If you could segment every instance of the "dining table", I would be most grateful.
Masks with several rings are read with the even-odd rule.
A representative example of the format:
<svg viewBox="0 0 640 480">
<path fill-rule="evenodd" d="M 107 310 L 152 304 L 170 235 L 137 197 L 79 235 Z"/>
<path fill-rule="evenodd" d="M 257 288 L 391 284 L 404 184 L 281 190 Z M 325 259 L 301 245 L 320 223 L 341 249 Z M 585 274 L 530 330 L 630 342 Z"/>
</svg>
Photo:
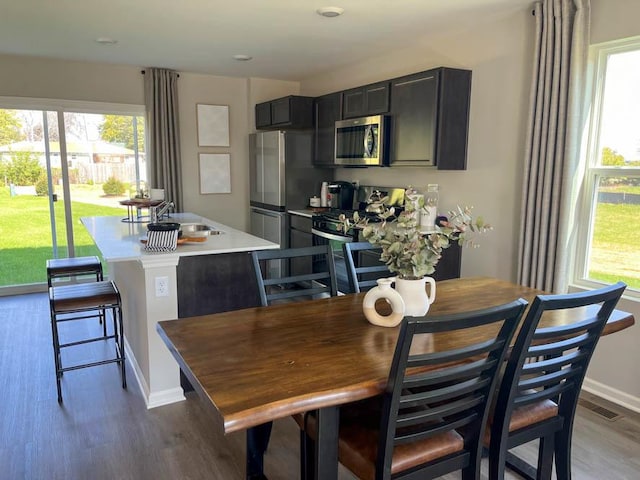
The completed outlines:
<svg viewBox="0 0 640 480">
<path fill-rule="evenodd" d="M 382 394 L 386 385 L 400 327 L 384 327 L 371 325 L 364 316 L 362 307 L 364 292 L 299 302 L 244 309 L 209 315 L 157 322 L 157 330 L 195 390 L 215 414 L 220 416 L 225 434 L 242 430 L 259 431 L 274 420 L 309 411 L 317 411 L 314 472 L 315 478 L 325 480 L 336 479 L 338 474 L 338 427 L 340 406 Z M 522 298 L 531 303 L 535 296 L 546 292 L 485 276 L 437 281 L 435 301 L 429 307 L 428 316 L 451 314 L 492 307 Z M 448 349 L 469 341 L 464 334 L 453 332 L 432 333 L 420 342 L 419 348 L 425 351 Z M 602 334 L 608 335 L 630 327 L 635 323 L 634 315 L 615 309 Z M 562 311 L 545 313 L 540 323 L 541 328 L 572 322 L 571 316 Z M 494 330 L 479 328 L 473 335 L 495 335 Z"/>
</svg>

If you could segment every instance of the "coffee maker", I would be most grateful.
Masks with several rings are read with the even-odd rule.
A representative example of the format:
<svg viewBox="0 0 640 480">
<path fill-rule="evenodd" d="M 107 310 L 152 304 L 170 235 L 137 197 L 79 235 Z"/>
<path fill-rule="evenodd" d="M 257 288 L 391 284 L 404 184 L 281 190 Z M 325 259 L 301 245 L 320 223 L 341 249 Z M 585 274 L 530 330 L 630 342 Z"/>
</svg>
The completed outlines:
<svg viewBox="0 0 640 480">
<path fill-rule="evenodd" d="M 330 200 L 329 207 L 342 210 L 352 210 L 353 208 L 355 186 L 351 183 L 343 181 L 334 181 L 328 184 L 328 191 L 330 195 Z"/>
</svg>

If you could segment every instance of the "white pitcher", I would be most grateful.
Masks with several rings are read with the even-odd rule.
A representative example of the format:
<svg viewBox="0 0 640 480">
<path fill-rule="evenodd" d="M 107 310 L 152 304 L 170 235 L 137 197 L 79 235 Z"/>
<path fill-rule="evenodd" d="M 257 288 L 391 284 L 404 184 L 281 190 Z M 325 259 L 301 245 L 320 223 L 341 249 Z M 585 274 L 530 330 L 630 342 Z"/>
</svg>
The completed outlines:
<svg viewBox="0 0 640 480">
<path fill-rule="evenodd" d="M 402 298 L 405 305 L 404 316 L 424 316 L 428 311 L 431 303 L 435 302 L 436 290 L 436 285 L 435 280 L 431 277 L 425 277 L 418 279 L 410 280 L 399 278 L 395 278 L 395 288 Z M 427 282 L 429 285 L 429 292 L 427 295 L 426 286 Z"/>
</svg>

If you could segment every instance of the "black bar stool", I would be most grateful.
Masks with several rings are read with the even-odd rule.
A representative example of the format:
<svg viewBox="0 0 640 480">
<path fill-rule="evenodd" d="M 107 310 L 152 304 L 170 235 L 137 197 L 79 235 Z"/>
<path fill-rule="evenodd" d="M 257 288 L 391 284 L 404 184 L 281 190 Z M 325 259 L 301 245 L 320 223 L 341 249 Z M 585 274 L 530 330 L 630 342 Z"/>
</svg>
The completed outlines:
<svg viewBox="0 0 640 480">
<path fill-rule="evenodd" d="M 46 262 L 48 286 L 51 287 L 55 278 L 59 278 L 70 277 L 76 275 L 87 275 L 92 274 L 96 276 L 96 281 L 103 281 L 103 271 L 101 262 L 97 256 L 82 257 L 55 259 L 50 259 Z"/>
<path fill-rule="evenodd" d="M 61 384 L 60 380 L 64 372 L 84 368 L 112 363 L 118 363 L 121 370 L 122 388 L 126 388 L 124 340 L 121 298 L 116 285 L 111 281 L 100 281 L 96 282 L 49 287 L 49 297 L 55 368 L 58 398 L 58 403 L 62 402 Z M 111 314 L 113 321 L 113 334 L 109 335 L 105 334 L 101 336 L 67 343 L 60 343 L 58 324 L 67 321 L 93 318 L 100 315 L 104 315 L 107 310 L 111 310 Z M 97 341 L 115 339 L 115 358 L 64 367 L 61 360 L 61 349 Z"/>
<path fill-rule="evenodd" d="M 100 260 L 97 256 L 79 257 L 55 259 L 48 259 L 46 263 L 48 288 L 52 287 L 54 279 L 67 278 L 77 275 L 95 275 L 95 281 L 103 281 L 103 269 Z M 106 322 L 103 321 L 104 315 L 100 313 L 99 318 L 100 324 L 103 324 L 103 335 L 107 336 L 106 326 Z"/>
</svg>

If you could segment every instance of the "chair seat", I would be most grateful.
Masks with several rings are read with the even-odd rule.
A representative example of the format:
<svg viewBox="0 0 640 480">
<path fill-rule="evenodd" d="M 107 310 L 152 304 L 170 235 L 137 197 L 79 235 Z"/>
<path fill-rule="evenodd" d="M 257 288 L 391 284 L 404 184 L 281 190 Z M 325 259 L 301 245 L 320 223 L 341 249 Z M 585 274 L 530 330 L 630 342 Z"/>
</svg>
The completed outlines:
<svg viewBox="0 0 640 480">
<path fill-rule="evenodd" d="M 88 256 L 86 257 L 65 258 L 59 259 L 50 259 L 46 261 L 47 274 L 51 276 L 62 275 L 70 275 L 75 273 L 88 272 L 97 272 L 102 270 L 101 262 L 97 256 Z"/>
<path fill-rule="evenodd" d="M 509 425 L 509 432 L 514 432 L 521 429 L 554 417 L 558 415 L 558 407 L 556 403 L 550 400 L 545 400 L 518 408 L 513 411 Z M 489 447 L 491 436 L 491 427 L 485 428 L 484 444 Z M 489 419 L 489 425 L 493 424 L 493 411 Z"/>
<path fill-rule="evenodd" d="M 378 446 L 380 412 L 381 408 L 381 396 L 376 398 L 359 402 L 343 407 L 340 412 L 339 461 L 359 478 L 365 480 L 374 480 Z M 415 443 L 397 445 L 394 449 L 391 470 L 392 475 L 419 465 L 436 460 L 457 452 L 461 452 L 464 448 L 463 437 L 454 431 L 449 431 Z M 306 431 L 310 437 L 315 438 L 316 432 L 315 416 L 309 415 L 307 419 Z"/>
<path fill-rule="evenodd" d="M 52 303 L 54 311 L 58 314 L 86 309 L 92 309 L 114 305 L 119 305 L 119 295 L 117 289 L 112 281 L 101 281 L 92 283 L 68 285 L 53 287 L 49 288 L 49 297 Z"/>
</svg>

